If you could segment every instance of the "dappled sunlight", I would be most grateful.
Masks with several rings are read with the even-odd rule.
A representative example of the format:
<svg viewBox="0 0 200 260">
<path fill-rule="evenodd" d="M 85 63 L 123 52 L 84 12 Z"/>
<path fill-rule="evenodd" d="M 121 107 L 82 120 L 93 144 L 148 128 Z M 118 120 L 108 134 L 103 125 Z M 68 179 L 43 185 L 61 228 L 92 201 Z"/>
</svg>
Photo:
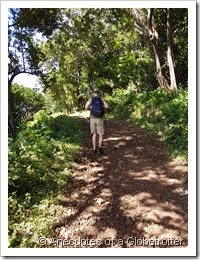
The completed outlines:
<svg viewBox="0 0 200 260">
<path fill-rule="evenodd" d="M 110 138 L 105 138 L 104 141 L 111 141 L 122 140 L 124 138 L 118 137 L 108 137 Z"/>
<path fill-rule="evenodd" d="M 108 136 L 104 141 L 104 148 L 105 154 L 101 157 L 92 153 L 90 149 L 85 149 L 86 154 L 82 154 L 78 161 L 73 166 L 73 174 L 75 181 L 72 186 L 71 194 L 66 197 L 63 205 L 66 205 L 66 210 L 71 208 L 71 215 L 67 213 L 61 222 L 66 224 L 65 231 L 69 237 L 79 237 L 84 238 L 88 236 L 92 239 L 99 239 L 103 241 L 107 239 L 121 239 L 126 240 L 129 236 L 148 238 L 155 238 L 164 239 L 181 237 L 184 241 L 184 245 L 187 245 L 187 204 L 186 189 L 181 189 L 183 184 L 182 168 L 177 168 L 176 163 L 171 164 L 170 157 L 164 151 L 162 144 L 151 141 L 145 133 L 145 140 L 143 133 L 139 130 L 139 134 L 133 133 L 134 138 L 131 138 L 129 131 L 122 131 L 118 132 L 117 127 L 114 125 L 111 132 L 113 136 Z M 103 244 L 97 246 L 99 247 L 134 247 L 124 242 L 123 245 L 110 245 Z M 91 139 L 89 139 L 89 145 L 91 145 Z M 59 235 L 59 226 L 57 231 Z"/>
<path fill-rule="evenodd" d="M 182 183 L 183 182 L 179 179 L 174 178 L 170 178 L 166 175 L 164 174 L 160 174 L 160 172 L 151 171 L 137 172 L 133 171 L 129 171 L 128 174 L 134 178 L 136 180 L 145 180 L 161 182 L 165 185 L 177 184 L 177 185 Z M 135 161 L 134 161 L 132 162 L 137 162 Z"/>
<path fill-rule="evenodd" d="M 135 195 L 133 197 L 130 193 L 120 197 L 120 201 L 121 209 L 127 217 L 134 219 L 135 227 L 143 233 L 144 237 L 150 238 L 148 237 L 154 236 L 158 238 L 177 237 L 179 236 L 181 230 L 182 237 L 185 238 L 187 237 L 187 226 L 185 223 L 185 221 L 179 211 L 177 211 L 177 207 L 172 203 L 164 202 L 166 203 L 161 203 L 152 197 L 154 196 L 147 192 L 142 192 Z"/>
<path fill-rule="evenodd" d="M 112 191 L 108 188 L 102 188 L 100 195 L 101 196 L 105 198 L 111 198 L 112 194 Z"/>
<path fill-rule="evenodd" d="M 114 149 L 115 148 L 119 148 L 126 145 L 126 141 L 133 139 L 131 138 L 133 137 L 129 136 L 125 135 L 127 136 L 123 136 L 117 137 L 118 136 L 114 137 L 109 137 L 104 139 L 104 141 L 106 144 L 107 147 L 108 145 L 109 147 L 110 143 L 115 143 Z M 119 142 L 116 142 L 117 141 Z"/>
<path fill-rule="evenodd" d="M 182 238 L 187 238 L 187 225 L 185 225 L 185 221 L 183 219 L 180 214 L 174 213 L 173 208 L 169 207 L 165 210 L 162 206 L 162 204 L 158 204 L 155 210 L 149 211 L 151 212 L 143 213 L 141 216 L 144 222 L 145 223 L 143 228 L 144 232 L 144 236 L 156 236 L 161 239 L 161 238 L 165 238 L 169 237 L 174 238 L 172 237 L 177 237 L 180 235 L 180 231 L 181 229 Z"/>
<path fill-rule="evenodd" d="M 136 149 L 140 151 L 144 151 L 145 149 L 145 148 L 141 146 L 137 146 Z"/>
<path fill-rule="evenodd" d="M 115 228 L 108 228 L 104 227 L 103 226 L 102 231 L 99 232 L 97 236 L 97 238 L 103 240 L 101 241 L 105 240 L 109 241 L 109 239 L 111 240 L 116 238 L 117 236 L 117 232 Z M 111 244 L 112 246 L 112 243 Z"/>
<path fill-rule="evenodd" d="M 134 179 L 139 180 L 151 180 L 153 181 L 158 179 L 158 175 L 156 173 L 152 172 L 150 173 L 146 171 L 142 172 L 135 172 L 131 170 L 131 171 L 128 172 L 128 175 L 132 176 Z"/>
<path fill-rule="evenodd" d="M 181 184 L 182 182 L 180 180 L 176 179 L 170 179 L 165 177 L 164 180 L 165 178 L 165 185 L 176 184 Z M 162 182 L 162 179 L 161 180 Z"/>
</svg>

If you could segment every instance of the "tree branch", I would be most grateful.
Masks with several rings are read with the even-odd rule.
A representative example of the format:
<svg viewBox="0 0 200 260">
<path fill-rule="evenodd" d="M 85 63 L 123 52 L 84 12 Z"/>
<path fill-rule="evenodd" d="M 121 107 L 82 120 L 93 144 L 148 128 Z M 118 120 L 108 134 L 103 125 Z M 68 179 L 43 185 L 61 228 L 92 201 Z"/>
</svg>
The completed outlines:
<svg viewBox="0 0 200 260">
<path fill-rule="evenodd" d="M 32 10 L 28 10 L 30 11 L 28 12 L 24 15 L 18 18 L 17 21 L 12 24 L 8 25 L 8 28 L 18 25 L 22 20 L 23 22 L 23 19 L 28 17 L 30 14 Z"/>
<path fill-rule="evenodd" d="M 132 10 L 132 14 L 135 19 L 137 26 L 138 28 L 138 25 L 143 32 L 145 36 L 148 36 L 148 29 L 144 22 L 140 13 L 140 10 L 136 8 L 133 8 Z"/>
<path fill-rule="evenodd" d="M 8 80 L 8 87 L 10 88 L 15 77 L 20 74 L 24 73 L 32 75 L 36 75 L 36 73 L 31 72 L 27 71 L 23 70 L 25 71 L 14 72 Z"/>
</svg>

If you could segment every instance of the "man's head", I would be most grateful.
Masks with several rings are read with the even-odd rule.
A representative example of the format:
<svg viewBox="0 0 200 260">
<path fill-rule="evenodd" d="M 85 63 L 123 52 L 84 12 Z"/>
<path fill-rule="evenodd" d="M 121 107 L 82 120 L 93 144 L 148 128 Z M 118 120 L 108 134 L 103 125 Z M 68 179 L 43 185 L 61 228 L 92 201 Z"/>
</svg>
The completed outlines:
<svg viewBox="0 0 200 260">
<path fill-rule="evenodd" d="M 95 96 L 99 96 L 100 94 L 99 90 L 98 89 L 94 89 L 93 92 L 94 97 Z"/>
</svg>

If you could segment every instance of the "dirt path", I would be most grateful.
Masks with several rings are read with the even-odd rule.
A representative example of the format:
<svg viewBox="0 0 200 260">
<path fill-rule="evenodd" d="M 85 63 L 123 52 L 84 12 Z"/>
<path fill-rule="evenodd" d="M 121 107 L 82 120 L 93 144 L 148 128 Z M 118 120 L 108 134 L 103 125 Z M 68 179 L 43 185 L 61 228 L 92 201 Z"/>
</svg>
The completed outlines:
<svg viewBox="0 0 200 260">
<path fill-rule="evenodd" d="M 84 125 L 85 141 L 85 147 L 77 159 L 73 166 L 73 182 L 69 192 L 61 198 L 61 203 L 64 207 L 63 215 L 58 227 L 55 230 L 55 238 L 64 240 L 66 243 L 61 243 L 60 247 L 145 247 L 187 247 L 187 235 L 188 228 L 187 221 L 187 207 L 188 203 L 187 188 L 187 164 L 182 161 L 173 161 L 167 153 L 162 143 L 154 139 L 151 135 L 127 122 L 122 122 L 109 119 L 106 123 L 107 132 L 105 136 L 104 147 L 105 154 L 102 156 L 93 154 L 91 150 L 91 139 L 88 122 L 84 118 L 80 119 Z"/>
</svg>

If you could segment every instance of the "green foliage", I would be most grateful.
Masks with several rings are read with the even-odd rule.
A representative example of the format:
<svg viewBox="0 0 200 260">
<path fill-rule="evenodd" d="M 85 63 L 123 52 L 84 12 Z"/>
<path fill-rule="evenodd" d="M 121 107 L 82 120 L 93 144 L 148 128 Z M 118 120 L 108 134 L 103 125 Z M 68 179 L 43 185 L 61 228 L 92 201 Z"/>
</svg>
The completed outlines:
<svg viewBox="0 0 200 260">
<path fill-rule="evenodd" d="M 171 152 L 174 156 L 179 156 L 183 157 L 187 159 L 188 153 L 188 94 L 187 90 L 171 91 L 169 92 L 161 88 L 159 88 L 153 91 L 143 92 L 136 94 L 133 89 L 125 90 L 116 90 L 115 94 L 111 97 L 106 97 L 106 99 L 110 105 L 111 112 L 114 117 L 120 119 L 132 120 L 134 123 L 150 130 L 163 140 L 165 141 L 169 148 Z"/>
<path fill-rule="evenodd" d="M 47 116 L 45 111 L 40 111 L 34 115 L 34 120 L 26 124 L 17 137 L 15 141 L 9 139 L 9 231 L 9 247 L 40 247 L 36 240 L 41 236 L 51 237 L 53 228 L 57 223 L 58 218 L 61 213 L 62 208 L 58 203 L 58 196 L 67 192 L 68 186 L 70 184 L 71 172 L 70 174 L 71 163 L 75 155 L 80 148 L 83 140 L 82 133 L 82 128 L 79 122 L 72 118 L 62 114 L 51 116 Z"/>
<path fill-rule="evenodd" d="M 58 113 L 59 112 L 63 112 L 65 111 L 64 108 L 66 109 L 64 103 L 65 102 L 60 101 L 60 102 L 52 97 L 54 96 L 52 95 L 50 90 L 47 90 L 45 93 L 44 97 L 45 101 L 44 103 L 45 105 L 44 104 L 45 110 L 46 110 L 48 114 Z"/>
<path fill-rule="evenodd" d="M 58 28 L 60 24 L 61 14 L 61 9 L 57 8 L 52 8 L 54 9 L 48 8 L 10 8 L 10 13 L 14 14 L 15 20 L 14 20 L 20 27 L 35 30 L 41 33 L 46 36 L 50 36 L 53 32 L 54 30 Z"/>
<path fill-rule="evenodd" d="M 8 70 L 8 74 L 13 76 L 11 78 L 17 75 L 22 72 L 26 72 L 37 75 L 41 73 L 38 66 L 40 62 L 38 58 L 40 53 L 38 47 L 38 41 L 36 41 L 34 37 L 36 32 L 41 35 L 48 37 L 59 27 L 61 16 L 61 9 L 39 8 L 8 8 L 8 18 L 9 22 L 8 29 L 8 51 L 9 59 Z"/>
<path fill-rule="evenodd" d="M 49 90 L 46 106 L 48 102 L 50 112 L 64 111 L 71 112 L 73 108 L 83 108 L 83 104 L 87 95 L 93 87 L 98 87 L 105 93 L 109 93 L 116 88 L 124 88 L 132 82 L 136 86 L 138 91 L 143 91 L 154 90 L 156 85 L 156 73 L 155 58 L 151 47 L 147 44 L 148 41 L 134 23 L 132 9 L 122 8 L 74 8 L 70 9 L 30 8 L 9 8 L 9 75 L 14 75 L 23 71 L 30 72 L 34 74 L 40 75 L 41 81 L 45 89 Z M 178 86 L 187 87 L 187 72 L 188 66 L 187 62 L 188 50 L 188 10 L 185 8 L 173 8 L 173 38 L 174 60 Z M 160 38 L 161 49 L 165 52 L 167 43 L 166 40 L 166 9 L 162 8 L 155 8 L 155 19 L 156 25 Z M 35 34 L 38 33 L 46 37 L 36 39 Z M 141 13 L 147 15 L 147 9 L 143 8 Z M 167 64 L 164 69 L 166 70 Z"/>
<path fill-rule="evenodd" d="M 154 74 L 154 61 L 150 54 L 148 49 L 143 48 L 142 50 L 138 50 L 134 51 L 132 50 L 119 58 L 119 64 L 117 70 L 117 76 L 116 85 L 121 85 L 126 87 L 126 86 L 132 82 L 134 82 L 134 83 L 138 90 L 153 90 L 149 87 L 156 85 Z"/>
<path fill-rule="evenodd" d="M 58 108 L 70 110 L 72 108 L 82 108 L 88 94 L 93 87 L 98 88 L 105 93 L 111 93 L 116 87 L 120 88 L 124 88 L 132 82 L 136 85 L 138 89 L 148 89 L 149 86 L 155 86 L 154 63 L 154 58 L 148 48 L 144 47 L 144 44 L 140 37 L 134 31 L 130 22 L 132 16 L 129 9 L 92 9 L 70 9 L 64 10 L 63 14 L 67 16 L 64 19 L 67 25 L 60 30 L 57 30 L 55 34 L 49 39 L 40 45 L 41 59 L 40 65 L 46 73 L 43 78 L 44 88 L 49 90 L 48 95 L 48 101 L 52 100 L 55 105 L 50 106 L 51 111 Z"/>
<path fill-rule="evenodd" d="M 37 92 L 33 89 L 29 88 L 26 88 L 15 83 L 14 85 L 13 83 L 11 90 L 13 95 L 14 111 L 17 126 L 22 122 L 33 119 L 33 115 L 44 107 L 44 98 L 42 94 Z"/>
</svg>

